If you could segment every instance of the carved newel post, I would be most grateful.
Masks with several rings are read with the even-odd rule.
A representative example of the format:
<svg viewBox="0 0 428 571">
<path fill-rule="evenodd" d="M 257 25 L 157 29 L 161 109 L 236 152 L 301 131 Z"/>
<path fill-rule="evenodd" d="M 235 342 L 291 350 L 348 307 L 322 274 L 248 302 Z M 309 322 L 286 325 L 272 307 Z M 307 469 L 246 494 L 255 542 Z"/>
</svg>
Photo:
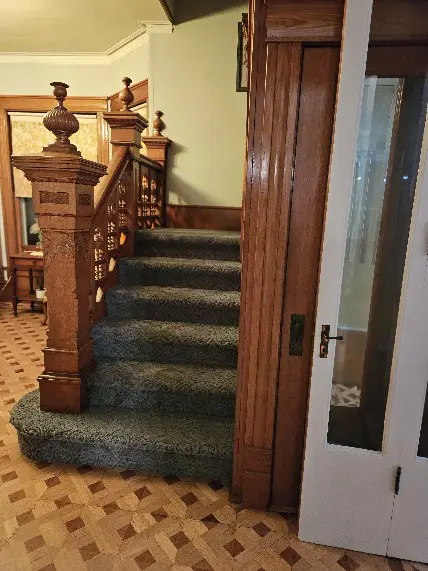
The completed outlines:
<svg viewBox="0 0 428 571">
<path fill-rule="evenodd" d="M 150 159 L 154 160 L 162 164 L 166 169 L 168 150 L 172 140 L 162 135 L 162 132 L 165 128 L 165 122 L 162 120 L 163 112 L 158 110 L 155 113 L 155 118 L 153 122 L 154 136 L 143 137 L 142 140 L 146 147 L 147 155 Z"/>
<path fill-rule="evenodd" d="M 121 147 L 128 146 L 134 157 L 140 155 L 141 141 L 141 134 L 148 126 L 147 120 L 139 114 L 131 111 L 130 106 L 134 100 L 134 96 L 129 87 L 132 81 L 129 77 L 124 77 L 122 80 L 124 87 L 119 94 L 119 98 L 123 105 L 119 111 L 104 112 L 103 117 L 109 125 L 111 130 L 111 143 L 113 147 L 113 154 Z"/>
<path fill-rule="evenodd" d="M 24 171 L 26 178 L 32 182 L 33 194 L 33 205 L 43 236 L 44 270 L 48 302 L 48 320 L 49 325 L 47 346 L 44 350 L 44 372 L 39 376 L 41 409 L 47 411 L 70 412 L 81 412 L 86 405 L 85 375 L 93 364 L 92 342 L 90 338 L 90 312 L 89 301 L 91 282 L 92 221 L 94 213 L 94 187 L 106 173 L 107 166 L 83 159 L 76 147 L 68 138 L 80 128 L 75 116 L 64 107 L 68 85 L 58 82 L 52 82 L 53 92 L 58 102 L 57 106 L 44 117 L 44 126 L 56 136 L 55 141 L 43 149 L 42 154 L 25 156 L 13 156 L 12 162 L 14 166 Z"/>
</svg>

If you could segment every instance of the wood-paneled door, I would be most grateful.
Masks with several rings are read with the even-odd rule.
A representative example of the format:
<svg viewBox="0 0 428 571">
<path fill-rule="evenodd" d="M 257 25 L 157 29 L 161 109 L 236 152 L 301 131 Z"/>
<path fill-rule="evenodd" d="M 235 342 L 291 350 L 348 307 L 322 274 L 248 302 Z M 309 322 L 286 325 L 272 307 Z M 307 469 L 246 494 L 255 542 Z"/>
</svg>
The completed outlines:
<svg viewBox="0 0 428 571">
<path fill-rule="evenodd" d="M 428 303 L 426 249 L 426 222 L 428 214 L 428 130 L 426 126 L 428 91 L 428 52 L 412 47 L 388 48 L 368 47 L 373 0 L 363 0 L 358 4 L 347 2 L 340 76 L 318 299 L 300 518 L 300 538 L 307 541 L 420 561 L 428 561 L 426 530 L 428 526 L 428 424 L 427 379 L 428 362 L 425 342 L 428 336 Z"/>
<path fill-rule="evenodd" d="M 271 498 L 272 506 L 279 509 L 296 508 L 300 490 L 301 470 L 307 401 L 307 384 L 298 380 L 308 378 L 310 371 L 310 359 L 305 358 L 312 351 L 312 338 L 309 333 L 314 327 L 315 306 L 316 300 L 314 293 L 318 277 L 320 248 L 316 246 L 321 243 L 331 144 L 335 108 L 336 88 L 339 65 L 340 48 L 329 46 L 309 46 L 302 49 L 302 71 L 301 75 L 296 139 L 293 196 L 290 210 L 287 268 L 284 290 L 283 328 L 280 352 L 275 446 Z"/>
</svg>

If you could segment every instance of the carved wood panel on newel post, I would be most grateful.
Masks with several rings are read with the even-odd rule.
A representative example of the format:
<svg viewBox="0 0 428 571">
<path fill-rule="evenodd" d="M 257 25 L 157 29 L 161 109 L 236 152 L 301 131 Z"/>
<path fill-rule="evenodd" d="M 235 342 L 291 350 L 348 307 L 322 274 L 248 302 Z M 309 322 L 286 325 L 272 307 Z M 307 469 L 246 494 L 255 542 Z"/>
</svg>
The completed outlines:
<svg viewBox="0 0 428 571">
<path fill-rule="evenodd" d="M 39 154 L 13 157 L 13 165 L 23 171 L 32 184 L 34 210 L 43 233 L 45 286 L 47 291 L 49 324 L 47 346 L 44 350 L 44 371 L 38 378 L 40 386 L 40 408 L 46 411 L 80 412 L 85 408 L 87 399 L 85 375 L 93 363 L 92 344 L 90 337 L 90 308 L 92 232 L 92 221 L 94 213 L 94 187 L 107 172 L 105 165 L 83 159 L 77 148 L 70 142 L 69 137 L 79 129 L 79 123 L 64 105 L 68 85 L 58 82 L 53 82 L 54 93 L 59 105 L 45 115 L 44 124 L 57 138 Z"/>
</svg>

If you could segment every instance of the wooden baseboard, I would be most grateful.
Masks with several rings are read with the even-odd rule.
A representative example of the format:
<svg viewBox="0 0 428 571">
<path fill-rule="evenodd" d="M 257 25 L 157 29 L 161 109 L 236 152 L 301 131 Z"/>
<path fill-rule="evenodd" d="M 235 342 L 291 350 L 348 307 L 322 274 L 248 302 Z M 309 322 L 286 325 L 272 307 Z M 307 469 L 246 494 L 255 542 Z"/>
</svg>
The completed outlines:
<svg viewBox="0 0 428 571">
<path fill-rule="evenodd" d="M 241 207 L 235 207 L 199 206 L 197 205 L 167 205 L 167 219 L 168 227 L 173 228 L 198 229 L 215 230 L 223 230 L 240 231 L 241 223 Z"/>
</svg>

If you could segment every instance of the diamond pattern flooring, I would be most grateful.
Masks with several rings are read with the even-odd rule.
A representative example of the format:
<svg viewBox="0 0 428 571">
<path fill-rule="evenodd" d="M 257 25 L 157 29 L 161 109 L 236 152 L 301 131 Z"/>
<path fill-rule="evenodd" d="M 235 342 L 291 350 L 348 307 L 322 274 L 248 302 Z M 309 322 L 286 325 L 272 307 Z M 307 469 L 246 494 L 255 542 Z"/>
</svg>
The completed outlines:
<svg viewBox="0 0 428 571">
<path fill-rule="evenodd" d="M 393 571 L 428 570 L 427 566 L 299 542 L 296 535 L 296 517 L 244 509 L 228 502 L 228 490 L 218 484 L 184 480 L 174 477 L 164 478 L 138 473 L 132 470 L 112 471 L 85 466 L 51 465 L 31 462 L 20 454 L 15 431 L 9 423 L 9 409 L 24 393 L 36 387 L 36 377 L 42 368 L 42 348 L 45 342 L 46 328 L 41 326 L 42 315 L 21 309 L 17 318 L 13 318 L 10 304 L 0 304 L 0 570 L 7 571 L 154 570 L 200 571 L 241 569 L 250 571 L 279 570 L 307 571 L 311 570 L 360 571 L 376 570 Z"/>
</svg>

